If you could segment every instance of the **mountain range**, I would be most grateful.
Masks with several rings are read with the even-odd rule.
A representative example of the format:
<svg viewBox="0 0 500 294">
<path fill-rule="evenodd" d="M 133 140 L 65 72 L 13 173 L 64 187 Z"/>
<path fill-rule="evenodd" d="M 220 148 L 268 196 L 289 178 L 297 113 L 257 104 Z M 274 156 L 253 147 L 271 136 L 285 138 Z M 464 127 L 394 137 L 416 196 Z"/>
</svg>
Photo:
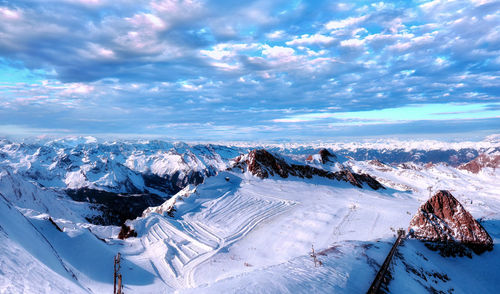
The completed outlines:
<svg viewBox="0 0 500 294">
<path fill-rule="evenodd" d="M 474 144 L 417 142 L 346 144 L 288 144 L 284 145 L 206 144 L 175 143 L 157 140 L 101 142 L 90 136 L 50 140 L 0 141 L 0 236 L 3 250 L 0 254 L 0 293 L 110 293 L 113 287 L 113 257 L 120 251 L 122 258 L 121 272 L 126 292 L 141 293 L 175 292 L 186 293 L 307 293 L 357 293 L 366 291 L 394 241 L 396 229 L 409 228 L 408 237 L 395 255 L 390 276 L 381 291 L 392 293 L 495 293 L 500 286 L 496 266 L 500 260 L 496 245 L 500 237 L 499 158 L 500 143 L 495 139 Z M 441 254 L 453 245 L 468 244 L 468 240 L 483 242 L 485 250 L 462 251 L 462 257 Z M 461 238 L 453 228 L 463 226 L 475 236 L 489 236 L 476 239 Z M 312 249 L 321 266 L 310 257 Z"/>
</svg>

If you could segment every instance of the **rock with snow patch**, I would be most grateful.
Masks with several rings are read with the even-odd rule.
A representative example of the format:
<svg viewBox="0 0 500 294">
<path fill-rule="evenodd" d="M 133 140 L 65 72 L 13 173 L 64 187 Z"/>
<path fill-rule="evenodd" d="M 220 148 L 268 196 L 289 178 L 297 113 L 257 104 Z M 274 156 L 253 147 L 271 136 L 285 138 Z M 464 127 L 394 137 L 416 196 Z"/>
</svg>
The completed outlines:
<svg viewBox="0 0 500 294">
<path fill-rule="evenodd" d="M 123 240 L 132 237 L 137 237 L 137 232 L 129 226 L 125 224 L 121 224 L 121 229 L 118 235 L 118 238 Z"/>
<path fill-rule="evenodd" d="M 481 154 L 474 159 L 467 163 L 459 166 L 458 168 L 462 170 L 466 170 L 473 173 L 478 173 L 485 168 L 490 168 L 495 169 L 500 167 L 500 152 L 497 152 L 493 154 L 487 154 L 485 153 Z"/>
<path fill-rule="evenodd" d="M 329 171 L 308 165 L 304 165 L 292 163 L 289 164 L 285 159 L 271 153 L 264 149 L 256 149 L 245 155 L 241 155 L 233 160 L 232 168 L 240 168 L 243 172 L 247 171 L 256 176 L 263 179 L 274 176 L 279 176 L 286 179 L 289 176 L 294 176 L 302 178 L 311 178 L 315 176 L 341 181 L 344 181 L 363 189 L 363 184 L 366 184 L 373 189 L 376 190 L 380 188 L 385 188 L 375 179 L 367 174 L 358 174 L 346 169 L 334 172 Z"/>
<path fill-rule="evenodd" d="M 332 162 L 336 160 L 337 156 L 331 153 L 326 149 L 322 148 L 317 154 L 309 155 L 307 159 L 305 159 L 309 162 L 318 162 L 324 164 L 328 162 Z"/>
<path fill-rule="evenodd" d="M 486 231 L 459 202 L 451 193 L 445 190 L 441 190 L 420 207 L 417 213 L 411 221 L 409 227 L 410 235 L 420 240 L 449 245 L 450 247 L 464 245 L 478 254 L 493 248 L 493 243 L 492 239 Z"/>
<path fill-rule="evenodd" d="M 171 217 L 174 217 L 175 205 L 176 203 L 184 198 L 186 198 L 195 193 L 196 193 L 196 186 L 191 185 L 187 185 L 186 187 L 167 200 L 161 205 L 152 207 L 146 208 L 141 216 L 146 217 L 152 213 L 157 213 L 163 215 L 167 214 Z"/>
</svg>

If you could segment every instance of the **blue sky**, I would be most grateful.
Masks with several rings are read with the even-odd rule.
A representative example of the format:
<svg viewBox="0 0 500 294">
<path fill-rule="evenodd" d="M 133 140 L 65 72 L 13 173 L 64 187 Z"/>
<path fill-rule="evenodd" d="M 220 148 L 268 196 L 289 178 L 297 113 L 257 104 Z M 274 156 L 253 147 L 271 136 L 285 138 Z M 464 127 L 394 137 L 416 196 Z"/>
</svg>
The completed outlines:
<svg viewBox="0 0 500 294">
<path fill-rule="evenodd" d="M 210 1 L 64 0 L 20 1 L 0 1 L 0 134 L 9 136 L 72 135 L 165 137 L 183 140 L 254 140 L 265 141 L 288 140 L 334 140 L 338 137 L 403 136 L 467 136 L 500 132 L 500 2 L 484 0 L 464 1 Z"/>
</svg>

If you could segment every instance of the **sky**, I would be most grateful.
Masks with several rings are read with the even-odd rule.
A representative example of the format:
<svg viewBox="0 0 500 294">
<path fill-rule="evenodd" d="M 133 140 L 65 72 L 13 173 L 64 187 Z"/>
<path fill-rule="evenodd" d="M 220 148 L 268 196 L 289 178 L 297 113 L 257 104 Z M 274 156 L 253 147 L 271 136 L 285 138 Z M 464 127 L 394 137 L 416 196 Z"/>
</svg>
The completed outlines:
<svg viewBox="0 0 500 294">
<path fill-rule="evenodd" d="M 464 137 L 500 133 L 500 1 L 477 0 L 469 1 L 273 1 L 79 0 L 10 1 L 0 0 L 0 136 L 81 135 L 136 137 L 162 137 L 183 140 L 331 141 L 341 137 L 415 136 Z"/>
</svg>

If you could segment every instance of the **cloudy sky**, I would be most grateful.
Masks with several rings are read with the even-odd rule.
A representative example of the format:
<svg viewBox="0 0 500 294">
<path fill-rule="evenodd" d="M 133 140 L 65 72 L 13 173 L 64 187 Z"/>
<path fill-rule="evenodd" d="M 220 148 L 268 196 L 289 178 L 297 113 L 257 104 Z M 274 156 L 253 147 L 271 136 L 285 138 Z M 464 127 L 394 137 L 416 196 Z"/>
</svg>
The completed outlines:
<svg viewBox="0 0 500 294">
<path fill-rule="evenodd" d="M 35 135 L 158 136 L 187 140 L 316 140 L 350 136 L 398 136 L 484 134 L 500 132 L 500 2 L 483 0 L 465 1 L 408 1 L 386 2 L 362 1 L 215 1 L 63 0 L 23 1 L 0 0 L 0 135 Z"/>
</svg>

